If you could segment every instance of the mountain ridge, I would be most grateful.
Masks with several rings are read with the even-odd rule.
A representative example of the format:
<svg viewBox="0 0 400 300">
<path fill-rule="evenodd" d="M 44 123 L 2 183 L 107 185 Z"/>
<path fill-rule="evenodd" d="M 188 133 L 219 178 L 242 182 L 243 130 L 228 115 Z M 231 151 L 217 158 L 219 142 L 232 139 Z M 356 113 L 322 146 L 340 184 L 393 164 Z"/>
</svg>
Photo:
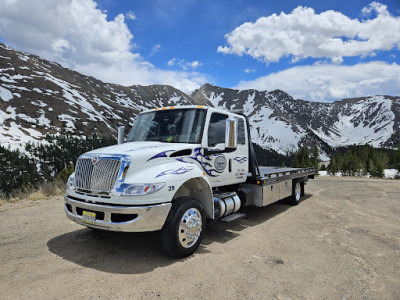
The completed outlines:
<svg viewBox="0 0 400 300">
<path fill-rule="evenodd" d="M 319 148 L 329 153 L 329 148 L 348 146 L 354 144 L 371 144 L 376 147 L 395 147 L 399 145 L 400 119 L 400 97 L 390 96 L 375 96 L 351 98 L 333 102 L 312 102 L 304 100 L 295 99 L 285 92 L 280 90 L 269 91 L 247 90 L 236 90 L 217 87 L 210 85 L 204 85 L 193 93 L 191 97 L 208 99 L 215 106 L 227 109 L 243 109 L 248 116 L 252 125 L 252 134 L 257 144 L 273 148 L 273 144 L 279 144 L 278 151 L 282 154 L 293 152 L 297 150 L 300 143 L 309 146 L 317 144 Z"/>
<path fill-rule="evenodd" d="M 352 98 L 331 102 L 314 102 L 298 99 L 279 89 L 272 91 L 246 90 L 237 90 L 206 84 L 194 91 L 189 95 L 171 86 L 158 84 L 146 86 L 135 85 L 127 87 L 114 84 L 104 83 L 94 78 L 63 67 L 57 63 L 48 61 L 37 56 L 15 50 L 0 42 L 0 141 L 14 149 L 21 149 L 28 142 L 43 142 L 46 134 L 68 133 L 77 136 L 96 134 L 100 136 L 108 136 L 114 134 L 119 125 L 132 126 L 137 114 L 144 110 L 165 106 L 194 105 L 213 106 L 228 110 L 243 109 L 250 119 L 253 141 L 264 148 L 272 149 L 281 154 L 289 154 L 297 151 L 300 145 L 312 146 L 317 145 L 324 154 L 329 155 L 335 147 L 369 143 L 377 147 L 397 147 L 400 143 L 400 96 L 375 96 Z"/>
</svg>

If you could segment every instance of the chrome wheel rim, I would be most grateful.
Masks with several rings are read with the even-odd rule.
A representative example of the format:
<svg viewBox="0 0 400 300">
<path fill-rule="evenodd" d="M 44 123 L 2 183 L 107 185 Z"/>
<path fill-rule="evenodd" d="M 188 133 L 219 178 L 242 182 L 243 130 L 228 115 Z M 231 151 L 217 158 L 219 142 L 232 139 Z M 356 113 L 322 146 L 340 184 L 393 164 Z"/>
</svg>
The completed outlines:
<svg viewBox="0 0 400 300">
<path fill-rule="evenodd" d="M 200 211 L 195 208 L 189 208 L 184 214 L 181 219 L 179 226 L 179 230 L 178 235 L 180 244 L 185 248 L 189 248 L 195 244 L 198 240 L 200 236 L 202 229 L 202 219 Z"/>
<path fill-rule="evenodd" d="M 295 197 L 296 201 L 299 201 L 301 196 L 301 188 L 300 183 L 296 183 L 295 188 Z"/>
</svg>

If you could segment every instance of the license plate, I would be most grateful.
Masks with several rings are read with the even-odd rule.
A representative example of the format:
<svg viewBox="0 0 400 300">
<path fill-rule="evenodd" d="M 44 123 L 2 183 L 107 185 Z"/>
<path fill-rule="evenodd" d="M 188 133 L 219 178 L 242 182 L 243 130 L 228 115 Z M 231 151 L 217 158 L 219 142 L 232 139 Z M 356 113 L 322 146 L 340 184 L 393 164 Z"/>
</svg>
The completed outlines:
<svg viewBox="0 0 400 300">
<path fill-rule="evenodd" d="M 96 213 L 87 211 L 83 211 L 82 216 L 83 222 L 84 222 L 88 223 L 93 224 L 95 223 Z"/>
</svg>

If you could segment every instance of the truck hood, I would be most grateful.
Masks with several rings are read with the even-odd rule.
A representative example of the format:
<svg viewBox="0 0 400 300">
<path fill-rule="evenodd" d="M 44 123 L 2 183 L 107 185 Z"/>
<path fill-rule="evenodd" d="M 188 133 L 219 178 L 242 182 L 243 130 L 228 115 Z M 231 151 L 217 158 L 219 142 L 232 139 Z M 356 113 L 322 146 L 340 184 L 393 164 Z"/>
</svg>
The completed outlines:
<svg viewBox="0 0 400 300">
<path fill-rule="evenodd" d="M 178 152 L 182 151 L 183 155 L 190 155 L 194 148 L 201 146 L 197 144 L 170 143 L 152 142 L 130 142 L 98 149 L 85 153 L 85 156 L 100 156 L 98 158 L 110 156 L 120 156 L 128 159 L 133 164 L 134 168 L 140 167 L 146 164 L 152 164 L 155 159 L 154 163 L 160 163 L 159 159 L 155 160 L 157 158 L 168 158 L 171 154 L 176 153 L 176 156 L 180 156 Z"/>
</svg>

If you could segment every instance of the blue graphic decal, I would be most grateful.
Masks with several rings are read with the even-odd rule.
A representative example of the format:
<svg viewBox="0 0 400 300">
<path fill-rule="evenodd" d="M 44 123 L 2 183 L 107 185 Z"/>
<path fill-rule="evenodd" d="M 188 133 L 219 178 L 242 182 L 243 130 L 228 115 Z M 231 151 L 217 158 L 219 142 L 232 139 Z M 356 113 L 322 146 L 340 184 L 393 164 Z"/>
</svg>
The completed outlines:
<svg viewBox="0 0 400 300">
<path fill-rule="evenodd" d="M 244 157 L 235 157 L 234 160 L 240 163 L 243 163 L 247 161 L 247 157 L 243 156 Z"/>
<path fill-rule="evenodd" d="M 219 176 L 224 171 L 219 171 L 213 167 L 210 163 L 210 162 L 214 161 L 209 157 L 211 156 L 203 155 L 201 152 L 201 147 L 193 149 L 193 155 L 188 157 L 184 157 L 176 158 L 176 160 L 177 160 L 184 163 L 191 163 L 194 161 L 198 163 L 202 168 L 203 170 L 208 176 L 215 177 Z M 176 151 L 174 150 L 168 150 L 157 154 L 149 159 L 147 160 L 149 161 L 153 159 L 164 157 L 168 157 L 166 153 Z M 165 174 L 161 173 L 156 177 L 160 176 L 167 175 Z M 217 156 L 220 154 L 215 154 L 217 155 L 213 155 L 213 156 Z"/>
<path fill-rule="evenodd" d="M 204 171 L 208 176 L 215 177 L 219 176 L 224 171 L 218 171 L 217 169 L 213 168 L 211 164 L 208 162 L 212 162 L 212 160 L 209 156 L 201 154 L 201 149 L 203 148 L 195 148 L 194 151 L 194 155 L 189 157 L 187 157 L 177 158 L 177 160 L 182 162 L 185 163 L 191 163 L 191 161 L 186 161 L 189 160 L 193 160 L 200 164 Z M 204 160 L 208 160 L 206 161 L 202 161 L 202 157 Z"/>
<path fill-rule="evenodd" d="M 167 154 L 168 152 L 172 152 L 176 150 L 167 150 L 162 152 L 158 154 L 157 154 L 154 156 L 148 159 L 147 161 L 149 161 L 153 159 L 164 157 L 168 157 Z"/>
<path fill-rule="evenodd" d="M 156 176 L 156 178 L 167 175 L 179 175 L 187 173 L 193 170 L 194 167 L 190 167 L 190 166 L 188 167 L 182 167 L 176 170 L 169 170 L 162 172 Z"/>
</svg>

